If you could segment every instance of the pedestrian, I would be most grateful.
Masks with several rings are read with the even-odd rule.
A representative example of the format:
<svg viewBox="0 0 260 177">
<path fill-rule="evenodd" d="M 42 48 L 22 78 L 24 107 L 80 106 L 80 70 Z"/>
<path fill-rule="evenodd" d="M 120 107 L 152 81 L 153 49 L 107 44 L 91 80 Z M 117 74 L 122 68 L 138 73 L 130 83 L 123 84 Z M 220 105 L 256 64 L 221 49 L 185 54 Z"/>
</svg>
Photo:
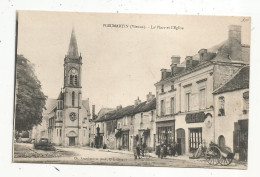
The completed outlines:
<svg viewBox="0 0 260 177">
<path fill-rule="evenodd" d="M 137 144 L 136 149 L 137 156 L 140 160 L 140 146 L 141 145 Z"/>
</svg>

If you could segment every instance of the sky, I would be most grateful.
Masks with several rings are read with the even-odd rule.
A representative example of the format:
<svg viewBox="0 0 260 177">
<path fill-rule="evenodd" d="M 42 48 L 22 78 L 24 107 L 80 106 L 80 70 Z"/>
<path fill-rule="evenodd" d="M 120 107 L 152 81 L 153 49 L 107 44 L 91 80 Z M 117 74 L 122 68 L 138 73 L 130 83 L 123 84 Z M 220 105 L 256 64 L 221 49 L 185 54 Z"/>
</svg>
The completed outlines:
<svg viewBox="0 0 260 177">
<path fill-rule="evenodd" d="M 171 55 L 180 55 L 183 62 L 186 56 L 195 55 L 202 48 L 209 48 L 226 40 L 228 36 L 228 25 L 242 25 L 242 43 L 246 44 L 250 44 L 250 19 L 242 17 L 194 16 L 168 15 L 120 14 L 67 12 L 27 11 L 19 11 L 18 16 L 18 44 L 17 53 L 21 54 L 35 64 L 36 75 L 41 82 L 44 94 L 51 98 L 57 98 L 63 85 L 63 70 L 64 58 L 68 50 L 71 32 L 73 27 L 75 30 L 79 51 L 82 56 L 82 93 L 83 99 L 89 98 L 90 105 L 95 104 L 97 112 L 101 107 L 114 108 L 119 105 L 125 106 L 134 104 L 134 100 L 138 97 L 144 102 L 146 99 L 146 95 L 150 92 L 155 93 L 155 83 L 160 80 L 161 75 L 160 70 L 164 68 L 170 69 L 171 59 Z M 158 26 L 162 27 L 177 26 L 181 28 L 180 30 L 158 28 Z M 121 24 L 121 28 L 107 27 L 110 24 Z M 132 25 L 138 26 L 141 28 L 131 28 Z"/>
</svg>

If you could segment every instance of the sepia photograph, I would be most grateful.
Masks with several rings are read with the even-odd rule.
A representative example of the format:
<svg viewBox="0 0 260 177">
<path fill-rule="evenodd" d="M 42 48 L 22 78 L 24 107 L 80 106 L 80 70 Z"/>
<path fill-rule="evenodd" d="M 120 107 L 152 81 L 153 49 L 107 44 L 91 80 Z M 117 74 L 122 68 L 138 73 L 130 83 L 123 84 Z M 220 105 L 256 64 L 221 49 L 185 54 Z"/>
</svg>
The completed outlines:
<svg viewBox="0 0 260 177">
<path fill-rule="evenodd" d="M 251 17 L 228 16 L 141 14 L 38 11 L 28 11 L 18 10 L 17 14 L 16 29 L 15 85 L 14 92 L 13 151 L 12 162 L 17 163 L 33 163 L 90 165 L 164 167 L 195 168 L 248 169 L 249 95 Z"/>
</svg>

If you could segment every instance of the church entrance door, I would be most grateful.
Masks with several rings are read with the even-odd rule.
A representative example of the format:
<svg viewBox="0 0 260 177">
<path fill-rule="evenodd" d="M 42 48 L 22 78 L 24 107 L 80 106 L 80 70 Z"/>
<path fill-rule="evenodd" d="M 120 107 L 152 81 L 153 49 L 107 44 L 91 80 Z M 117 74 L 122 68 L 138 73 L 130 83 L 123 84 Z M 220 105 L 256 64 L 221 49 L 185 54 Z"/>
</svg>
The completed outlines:
<svg viewBox="0 0 260 177">
<path fill-rule="evenodd" d="M 75 137 L 69 137 L 69 146 L 75 146 Z"/>
</svg>

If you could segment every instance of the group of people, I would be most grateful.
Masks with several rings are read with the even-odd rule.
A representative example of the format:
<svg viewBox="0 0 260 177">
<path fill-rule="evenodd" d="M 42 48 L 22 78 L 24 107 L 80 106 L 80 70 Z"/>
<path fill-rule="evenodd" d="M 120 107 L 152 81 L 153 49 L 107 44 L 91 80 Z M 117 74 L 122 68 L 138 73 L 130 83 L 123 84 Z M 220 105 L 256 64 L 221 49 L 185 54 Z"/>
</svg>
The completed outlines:
<svg viewBox="0 0 260 177">
<path fill-rule="evenodd" d="M 145 151 L 146 146 L 147 147 L 145 143 L 142 144 L 140 145 L 141 144 L 137 144 L 137 145 L 134 149 L 134 155 L 135 159 L 139 158 L 140 160 L 141 156 L 144 157 Z"/>
<path fill-rule="evenodd" d="M 173 156 L 180 155 L 181 153 L 181 145 L 178 143 L 173 143 L 169 144 L 163 143 L 156 146 L 156 155 L 159 155 L 157 156 L 162 158 L 168 156 L 166 155 Z"/>
</svg>

